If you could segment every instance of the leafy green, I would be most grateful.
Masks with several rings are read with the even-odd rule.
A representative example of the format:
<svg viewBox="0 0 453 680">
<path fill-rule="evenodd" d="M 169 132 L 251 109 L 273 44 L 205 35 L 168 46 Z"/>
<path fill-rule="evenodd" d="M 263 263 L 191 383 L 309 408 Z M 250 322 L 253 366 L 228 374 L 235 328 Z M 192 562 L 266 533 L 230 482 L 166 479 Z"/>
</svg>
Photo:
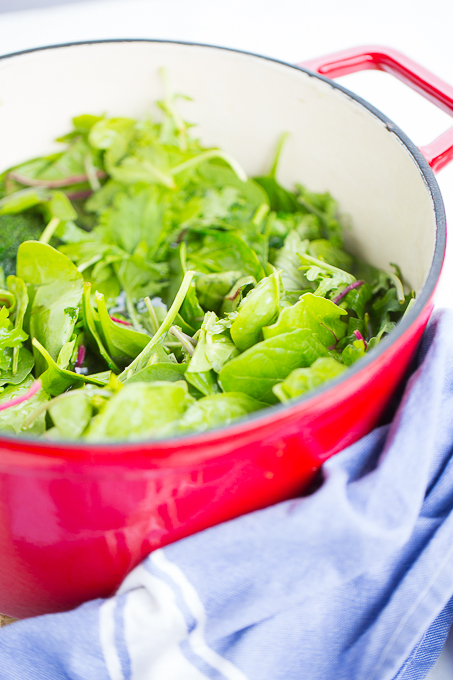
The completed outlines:
<svg viewBox="0 0 453 680">
<path fill-rule="evenodd" d="M 295 368 L 309 366 L 319 357 L 328 356 L 328 352 L 317 336 L 307 329 L 297 329 L 297 330 L 276 336 L 255 345 L 227 363 L 220 372 L 219 376 L 221 384 L 225 392 L 243 392 L 256 399 L 270 404 L 276 403 L 277 399 L 273 391 L 273 386 L 284 380 Z"/>
<path fill-rule="evenodd" d="M 187 385 L 184 381 L 172 382 L 155 381 L 147 383 L 139 382 L 129 383 L 108 401 L 103 411 L 92 419 L 85 436 L 88 441 L 120 440 L 128 440 L 132 441 L 145 438 L 165 436 L 173 431 L 175 424 L 194 400 L 187 392 Z"/>
<path fill-rule="evenodd" d="M 70 340 L 78 316 L 83 290 L 83 278 L 68 258 L 47 244 L 27 240 L 19 246 L 17 258 L 17 274 L 27 284 L 31 303 L 29 325 L 31 338 L 37 339 L 47 350 L 52 359 L 56 361 L 63 345 Z M 34 350 L 36 374 L 38 377 L 45 369 L 45 362 L 40 353 Z"/>
<path fill-rule="evenodd" d="M 323 357 L 317 359 L 310 367 L 304 368 L 298 368 L 292 371 L 286 379 L 273 387 L 274 393 L 280 401 L 284 402 L 295 397 L 299 396 L 340 375 L 346 370 L 345 366 L 331 357 Z"/>
<path fill-rule="evenodd" d="M 276 323 L 263 329 L 264 337 L 266 339 L 301 328 L 309 329 L 316 334 L 326 347 L 336 344 L 346 333 L 346 324 L 340 319 L 348 313 L 329 300 L 306 292 L 296 304 L 282 309 Z"/>
<path fill-rule="evenodd" d="M 262 279 L 259 284 L 248 293 L 239 306 L 238 310 L 238 314 L 230 329 L 232 339 L 239 350 L 243 351 L 258 342 L 262 336 L 262 329 L 273 321 L 276 317 L 279 310 L 280 288 L 280 278 L 278 272 L 274 272 L 271 276 Z"/>
<path fill-rule="evenodd" d="M 228 392 L 204 397 L 192 404 L 184 414 L 179 422 L 178 430 L 181 432 L 202 431 L 223 425 L 227 425 L 241 417 L 258 410 L 266 405 L 241 392 Z"/>
<path fill-rule="evenodd" d="M 278 400 L 287 401 L 336 376 L 376 346 L 413 304 L 413 293 L 408 293 L 398 266 L 386 273 L 354 258 L 343 249 L 342 225 L 336 201 L 328 192 L 318 194 L 300 185 L 282 187 L 276 175 L 287 133 L 281 135 L 269 173 L 249 179 L 238 162 L 222 149 L 204 147 L 178 113 L 178 95 L 172 94 L 163 72 L 163 98 L 158 103 L 160 120 L 84 115 L 73 118 L 73 129 L 59 139 L 61 151 L 23 163 L 0 174 L 0 265 L 0 396 L 10 399 L 19 394 L 20 404 L 0 411 L 0 431 L 36 433 L 54 441 L 86 439 L 90 441 L 135 440 L 204 430 L 231 422 Z"/>
<path fill-rule="evenodd" d="M 41 435 L 45 430 L 45 414 L 34 420 L 31 426 L 27 427 L 26 422 L 30 415 L 42 404 L 49 400 L 49 395 L 42 389 L 26 401 L 1 411 L 0 412 L 0 431 L 10 434 L 15 434 L 24 433 L 28 435 Z M 11 385 L 5 388 L 0 394 L 0 405 L 13 399 L 22 396 L 28 392 L 35 380 L 29 375 L 18 385 Z"/>
</svg>

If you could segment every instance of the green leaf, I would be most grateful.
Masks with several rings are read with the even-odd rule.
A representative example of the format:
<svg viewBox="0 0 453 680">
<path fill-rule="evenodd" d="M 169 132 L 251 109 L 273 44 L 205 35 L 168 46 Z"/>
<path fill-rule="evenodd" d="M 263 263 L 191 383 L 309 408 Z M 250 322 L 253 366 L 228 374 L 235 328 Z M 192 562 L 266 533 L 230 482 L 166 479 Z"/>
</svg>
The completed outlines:
<svg viewBox="0 0 453 680">
<path fill-rule="evenodd" d="M 238 419 L 248 414 L 261 409 L 267 405 L 241 392 L 228 392 L 230 393 L 217 394 L 205 397 L 197 401 L 185 412 L 180 421 L 178 428 L 180 432 L 193 431 L 202 432 L 215 427 L 225 426 Z"/>
<path fill-rule="evenodd" d="M 309 286 L 308 280 L 300 269 L 300 259 L 299 255 L 303 255 L 307 251 L 308 241 L 303 241 L 296 231 L 291 231 L 285 239 L 284 245 L 277 253 L 274 264 L 277 270 L 281 270 L 281 279 L 283 287 L 285 291 L 301 291 Z"/>
<path fill-rule="evenodd" d="M 238 311 L 238 315 L 231 327 L 231 336 L 238 349 L 242 351 L 250 347 L 257 342 L 262 336 L 262 329 L 273 321 L 276 317 L 279 310 L 280 288 L 280 280 L 278 272 L 274 272 L 271 276 L 262 279 L 258 285 L 248 293 L 239 306 Z"/>
<path fill-rule="evenodd" d="M 274 386 L 273 391 L 280 401 L 284 402 L 301 395 L 336 377 L 344 372 L 346 368 L 343 364 L 330 357 L 323 357 L 317 359 L 310 367 L 302 368 L 298 368 L 292 371 L 284 381 Z"/>
<path fill-rule="evenodd" d="M 22 383 L 25 378 L 31 373 L 34 365 L 34 359 L 31 353 L 24 347 L 17 347 L 17 366 L 15 372 L 13 370 L 13 361 L 11 356 L 10 368 L 4 370 L 0 370 L 0 386 L 7 384 L 16 385 Z M 5 355 L 5 350 L 2 351 Z"/>
<path fill-rule="evenodd" d="M 204 274 L 199 277 L 196 282 L 196 290 L 198 299 L 201 306 L 205 311 L 213 311 L 218 314 L 224 298 L 230 291 L 233 285 L 241 276 L 241 271 L 227 271 L 227 272 Z"/>
<path fill-rule="evenodd" d="M 334 266 L 306 254 L 300 254 L 299 256 L 302 263 L 301 269 L 305 271 L 306 278 L 310 281 L 318 281 L 318 286 L 315 291 L 315 295 L 325 297 L 328 292 L 342 288 L 354 282 L 356 277 Z"/>
<path fill-rule="evenodd" d="M 199 333 L 195 350 L 185 374 L 186 380 L 203 394 L 207 396 L 219 391 L 215 375 L 212 369 L 212 365 L 207 355 L 207 335 L 209 328 L 218 320 L 214 312 L 207 312 Z"/>
<path fill-rule="evenodd" d="M 305 293 L 296 304 L 285 308 L 281 310 L 277 322 L 263 329 L 264 338 L 266 339 L 301 328 L 309 329 L 318 336 L 319 340 L 327 347 L 335 344 L 345 335 L 347 327 L 340 317 L 348 315 L 345 311 L 329 300 L 309 293 Z"/>
<path fill-rule="evenodd" d="M 187 368 L 187 364 L 181 364 L 169 362 L 157 362 L 139 371 L 124 381 L 124 385 L 135 382 L 149 382 L 162 381 L 175 382 L 183 379 Z"/>
<path fill-rule="evenodd" d="M 101 386 L 105 385 L 104 381 L 98 379 L 92 376 L 87 376 L 61 368 L 53 359 L 47 351 L 34 337 L 32 341 L 33 346 L 42 356 L 47 365 L 47 369 L 41 374 L 40 378 L 44 388 L 49 395 L 56 396 L 64 392 L 71 387 L 87 383 Z"/>
<path fill-rule="evenodd" d="M 231 271 L 240 271 L 244 275 L 249 275 L 258 280 L 264 277 L 264 271 L 255 253 L 244 241 L 239 235 L 229 232 L 210 232 L 203 238 L 202 247 L 188 255 L 188 264 L 193 268 L 202 273 L 213 273 Z"/>
<path fill-rule="evenodd" d="M 162 346 L 163 340 L 173 324 L 187 293 L 195 272 L 188 270 L 185 275 L 178 292 L 159 329 L 151 339 L 148 344 L 126 369 L 120 374 L 119 379 L 123 381 L 130 377 L 135 373 L 146 367 L 154 355 Z"/>
<path fill-rule="evenodd" d="M 115 322 L 111 319 L 105 304 L 104 296 L 97 291 L 95 295 L 97 304 L 99 319 L 99 323 L 97 329 L 101 337 L 109 355 L 118 367 L 123 368 L 143 350 L 150 340 L 150 336 L 146 334 L 137 332 L 133 329 Z"/>
<path fill-rule="evenodd" d="M 348 272 L 351 272 L 353 262 L 353 258 L 341 248 L 326 239 L 317 239 L 311 241 L 308 247 L 308 253 L 312 256 L 335 267 Z"/>
<path fill-rule="evenodd" d="M 50 192 L 46 189 L 30 187 L 30 188 L 17 191 L 5 197 L 0 200 L 0 215 L 13 214 L 20 213 L 33 207 L 41 204 L 49 200 L 50 196 Z"/>
<path fill-rule="evenodd" d="M 341 356 L 342 360 L 346 366 L 349 366 L 359 359 L 365 355 L 366 349 L 364 342 L 361 340 L 356 340 L 351 344 L 347 345 L 344 349 Z"/>
<path fill-rule="evenodd" d="M 41 435 L 45 430 L 45 412 L 39 418 L 35 419 L 30 427 L 26 428 L 25 423 L 31 414 L 42 404 L 48 401 L 49 395 L 41 388 L 37 393 L 27 400 L 15 406 L 13 406 L 0 412 L 0 431 L 9 434 L 15 434 L 24 433 L 28 435 Z M 0 394 L 0 405 L 15 398 L 22 396 L 30 389 L 33 384 L 34 380 L 30 375 L 20 384 L 7 386 Z"/>
<path fill-rule="evenodd" d="M 30 337 L 35 338 L 46 348 L 52 358 L 56 361 L 63 345 L 70 340 L 77 318 L 83 291 L 83 278 L 74 265 L 67 257 L 47 244 L 29 241 L 19 245 L 17 260 L 17 274 L 28 286 L 31 303 L 30 320 Z M 36 375 L 39 376 L 45 368 L 45 362 L 39 353 L 35 351 Z"/>
<path fill-rule="evenodd" d="M 317 336 L 307 329 L 300 329 L 271 338 L 255 345 L 239 356 L 226 363 L 222 369 L 219 376 L 221 384 L 225 392 L 243 392 L 256 399 L 270 404 L 277 403 L 277 398 L 272 390 L 273 386 L 284 380 L 295 368 L 309 366 L 319 357 L 328 356 L 328 352 Z"/>
<path fill-rule="evenodd" d="M 93 411 L 90 398 L 86 391 L 79 389 L 60 396 L 60 397 L 52 401 L 48 409 L 52 419 L 61 439 L 74 440 L 82 436 L 84 431 L 90 422 Z"/>
<path fill-rule="evenodd" d="M 84 285 L 82 311 L 83 324 L 88 341 L 92 348 L 98 351 L 100 355 L 110 369 L 118 374 L 120 370 L 108 352 L 103 342 L 97 329 L 97 325 L 101 325 L 99 319 L 95 317 L 95 311 L 92 306 L 91 301 L 91 284 L 85 281 Z"/>
<path fill-rule="evenodd" d="M 171 433 L 179 419 L 194 400 L 187 392 L 187 385 L 184 381 L 172 382 L 157 382 L 137 382 L 128 384 L 108 401 L 103 411 L 93 418 L 85 436 L 88 441 L 127 440 L 132 441 L 163 436 Z"/>
</svg>

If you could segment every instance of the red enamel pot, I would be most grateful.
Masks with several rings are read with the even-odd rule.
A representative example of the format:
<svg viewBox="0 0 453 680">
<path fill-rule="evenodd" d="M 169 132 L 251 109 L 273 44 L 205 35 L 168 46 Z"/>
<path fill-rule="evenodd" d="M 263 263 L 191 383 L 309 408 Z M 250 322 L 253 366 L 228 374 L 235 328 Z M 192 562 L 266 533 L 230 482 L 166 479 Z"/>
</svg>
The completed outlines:
<svg viewBox="0 0 453 680">
<path fill-rule="evenodd" d="M 181 103 L 184 118 L 198 123 L 197 132 L 204 143 L 228 150 L 253 177 L 266 171 L 276 142 L 283 130 L 292 134 L 281 158 L 280 179 L 288 187 L 299 181 L 315 191 L 330 190 L 353 225 L 347 234 L 348 248 L 381 268 L 397 261 L 409 283 L 418 293 L 415 305 L 397 327 L 378 347 L 340 378 L 289 405 L 274 406 L 235 425 L 202 434 L 137 444 L 64 445 L 11 437 L 0 437 L 0 612 L 18 618 L 70 608 L 88 599 L 110 595 L 130 569 L 152 550 L 220 522 L 299 494 L 327 458 L 363 436 L 375 425 L 406 370 L 429 317 L 445 251 L 445 218 L 441 196 L 433 173 L 453 158 L 453 128 L 429 146 L 419 150 L 400 129 L 373 107 L 327 78 L 370 67 L 388 71 L 453 115 L 453 88 L 395 51 L 381 48 L 360 48 L 296 66 L 263 57 L 216 47 L 156 41 L 112 41 L 58 46 L 6 56 L 0 60 L 0 144 L 2 169 L 53 149 L 51 140 L 68 130 L 71 117 L 85 112 L 140 117 L 162 96 L 158 68 L 165 66 L 175 91 L 189 94 L 194 101 Z"/>
</svg>

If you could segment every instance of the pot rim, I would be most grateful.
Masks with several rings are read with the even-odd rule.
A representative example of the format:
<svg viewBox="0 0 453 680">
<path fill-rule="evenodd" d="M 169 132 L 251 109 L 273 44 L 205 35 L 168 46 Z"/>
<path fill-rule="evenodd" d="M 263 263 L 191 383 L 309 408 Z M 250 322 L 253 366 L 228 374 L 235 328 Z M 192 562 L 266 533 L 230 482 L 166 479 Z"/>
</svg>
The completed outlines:
<svg viewBox="0 0 453 680">
<path fill-rule="evenodd" d="M 78 41 L 37 47 L 1 55 L 0 60 L 12 58 L 41 51 L 98 44 L 125 43 L 150 43 L 180 45 L 222 50 L 261 59 L 299 71 L 324 82 L 343 93 L 346 97 L 362 106 L 385 125 L 389 133 L 394 134 L 412 157 L 424 181 L 432 199 L 436 225 L 436 235 L 433 257 L 427 278 L 412 308 L 398 323 L 395 329 L 367 354 L 340 376 L 300 397 L 285 403 L 271 405 L 232 424 L 211 429 L 205 432 L 170 436 L 164 439 L 146 440 L 131 442 L 126 440 L 100 443 L 55 442 L 19 435 L 0 435 L 0 446 L 17 456 L 26 451 L 27 457 L 31 452 L 40 462 L 62 460 L 82 463 L 88 460 L 85 456 L 75 458 L 73 454 L 87 454 L 92 463 L 99 462 L 110 467 L 109 463 L 121 467 L 125 465 L 117 459 L 118 453 L 165 454 L 166 450 L 173 454 L 175 445 L 187 446 L 211 443 L 213 445 L 227 437 L 234 437 L 294 414 L 302 406 L 306 407 L 311 402 L 315 403 L 324 395 L 332 393 L 340 384 L 345 384 L 357 374 L 364 372 L 407 332 L 422 313 L 432 297 L 440 277 L 446 249 L 446 218 L 442 196 L 433 171 L 420 150 L 401 129 L 387 116 L 367 101 L 334 81 L 302 66 L 253 52 L 213 44 L 165 39 L 140 38 L 108 39 Z M 153 457 L 149 456 L 149 464 L 153 464 Z M 143 467 L 134 463 L 132 467 Z"/>
</svg>

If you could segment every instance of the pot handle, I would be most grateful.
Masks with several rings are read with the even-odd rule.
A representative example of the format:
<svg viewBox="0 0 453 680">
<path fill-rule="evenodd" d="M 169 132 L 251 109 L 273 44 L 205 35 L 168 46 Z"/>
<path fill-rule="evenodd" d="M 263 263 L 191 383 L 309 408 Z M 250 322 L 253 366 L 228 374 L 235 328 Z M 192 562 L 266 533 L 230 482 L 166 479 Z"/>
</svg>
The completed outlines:
<svg viewBox="0 0 453 680">
<path fill-rule="evenodd" d="M 398 51 L 391 48 L 379 46 L 363 46 L 349 49 L 306 61 L 297 65 L 329 78 L 333 78 L 364 70 L 380 70 L 391 74 L 433 103 L 448 114 L 453 116 L 453 87 Z M 453 160 L 453 126 L 428 145 L 419 147 L 433 171 L 437 172 Z"/>
</svg>

